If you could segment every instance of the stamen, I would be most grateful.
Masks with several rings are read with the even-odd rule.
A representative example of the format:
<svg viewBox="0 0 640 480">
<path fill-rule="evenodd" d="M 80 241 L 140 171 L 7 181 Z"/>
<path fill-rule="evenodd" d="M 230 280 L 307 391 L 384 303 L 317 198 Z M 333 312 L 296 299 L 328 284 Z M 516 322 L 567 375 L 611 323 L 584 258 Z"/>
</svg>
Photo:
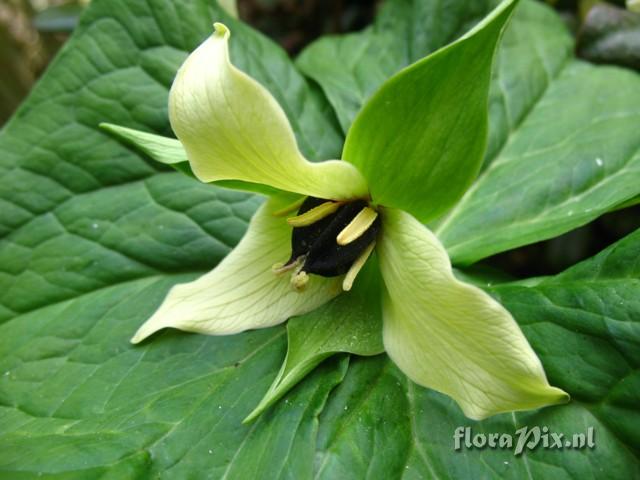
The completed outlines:
<svg viewBox="0 0 640 480">
<path fill-rule="evenodd" d="M 352 265 L 344 277 L 342 287 L 344 291 L 349 291 L 352 287 L 355 280 L 358 274 L 365 264 L 368 258 L 372 252 L 375 246 L 375 241 L 368 246 L 356 260 Z"/>
<path fill-rule="evenodd" d="M 344 202 L 339 202 L 327 201 L 311 209 L 300 215 L 288 218 L 287 223 L 295 228 L 309 226 L 337 211 L 342 206 Z"/>
<path fill-rule="evenodd" d="M 288 263 L 278 262 L 272 266 L 272 271 L 277 275 L 287 272 L 294 269 L 298 268 L 298 271 L 302 266 L 306 258 L 306 255 L 303 255 Z"/>
<path fill-rule="evenodd" d="M 369 229 L 376 219 L 378 215 L 377 211 L 367 206 L 362 209 L 341 232 L 337 235 L 336 240 L 339 245 L 344 246 L 358 239 Z"/>
<path fill-rule="evenodd" d="M 306 287 L 309 281 L 309 277 L 307 273 L 303 271 L 297 271 L 292 275 L 291 280 L 291 284 L 293 288 L 297 291 L 303 291 Z"/>
<path fill-rule="evenodd" d="M 292 289 L 302 290 L 307 283 L 312 281 L 312 275 L 327 277 L 343 276 L 352 270 L 344 285 L 348 290 L 362 266 L 353 264 L 357 261 L 364 263 L 381 228 L 381 221 L 373 208 L 365 208 L 368 204 L 366 200 L 361 199 L 350 201 L 334 201 L 308 196 L 299 209 L 297 217 L 288 219 L 289 223 L 294 225 L 291 234 L 291 253 L 288 260 L 273 267 L 275 274 L 289 272 Z M 349 244 L 339 245 L 336 240 L 343 230 L 342 237 L 347 233 Z M 351 230 L 345 229 L 351 223 Z M 367 254 L 360 258 L 367 249 Z"/>
<path fill-rule="evenodd" d="M 300 208 L 307 198 L 303 196 L 297 200 L 277 211 L 271 214 L 276 217 L 281 217 L 298 210 Z"/>
</svg>

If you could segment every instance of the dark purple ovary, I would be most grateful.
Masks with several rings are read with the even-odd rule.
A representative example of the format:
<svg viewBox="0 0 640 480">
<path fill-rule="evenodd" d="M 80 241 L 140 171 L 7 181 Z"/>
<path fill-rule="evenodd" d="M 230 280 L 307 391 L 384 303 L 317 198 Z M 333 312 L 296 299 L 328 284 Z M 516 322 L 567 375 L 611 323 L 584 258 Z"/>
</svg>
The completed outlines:
<svg viewBox="0 0 640 480">
<path fill-rule="evenodd" d="M 371 243 L 375 241 L 381 225 L 379 216 L 364 234 L 349 244 L 341 246 L 335 241 L 338 235 L 368 203 L 363 200 L 357 200 L 343 205 L 335 212 L 308 226 L 293 228 L 291 244 L 292 254 L 287 264 L 294 262 L 301 256 L 306 256 L 302 270 L 307 273 L 330 277 L 341 275 L 347 272 L 351 266 Z M 298 216 L 327 201 L 323 199 L 308 197 L 298 211 Z"/>
</svg>

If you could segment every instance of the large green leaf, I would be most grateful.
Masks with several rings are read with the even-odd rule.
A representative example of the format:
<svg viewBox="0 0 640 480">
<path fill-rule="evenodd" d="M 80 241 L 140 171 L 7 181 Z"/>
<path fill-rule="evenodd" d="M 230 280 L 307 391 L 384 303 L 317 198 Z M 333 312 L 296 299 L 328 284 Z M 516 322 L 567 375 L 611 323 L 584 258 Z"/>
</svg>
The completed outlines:
<svg viewBox="0 0 640 480">
<path fill-rule="evenodd" d="M 470 263 L 499 252 L 556 236 L 586 223 L 640 193 L 640 141 L 636 126 L 640 117 L 640 79 L 636 74 L 616 68 L 596 67 L 576 61 L 572 56 L 573 42 L 560 18 L 546 6 L 534 1 L 522 1 L 503 38 L 494 74 L 490 105 L 490 140 L 485 159 L 485 170 L 460 201 L 434 228 L 456 264 Z M 399 53 L 404 49 L 424 54 L 434 47 L 434 43 L 424 43 L 413 33 L 425 7 L 436 13 L 444 2 L 412 2 L 396 0 L 385 10 L 374 28 L 349 36 L 318 40 L 297 60 L 302 69 L 322 86 L 346 129 L 355 114 L 387 75 L 405 66 L 409 58 Z M 382 24 L 393 21 L 408 34 L 401 36 L 380 53 L 380 42 L 385 42 Z M 460 16 L 453 15 L 442 22 L 443 36 L 432 35 L 443 43 L 461 27 Z M 469 12 L 477 11 L 482 2 L 450 1 Z M 325 66 L 330 62 L 336 63 L 332 70 Z"/>
<path fill-rule="evenodd" d="M 353 361 L 346 377 L 320 415 L 319 427 L 314 419 L 322 407 L 328 390 L 340 380 L 341 372 L 328 364 L 250 428 L 238 424 L 266 388 L 284 353 L 283 330 L 278 328 L 224 339 L 168 332 L 139 350 L 125 347 L 129 332 L 155 306 L 174 279 L 148 278 L 38 311 L 6 324 L 1 349 L 12 352 L 3 361 L 0 471 L 8 478 L 26 478 L 39 472 L 60 473 L 69 478 L 97 477 L 108 469 L 116 479 L 163 473 L 170 478 L 197 476 L 240 478 L 311 477 L 312 458 L 316 459 L 317 478 L 383 478 L 403 475 L 409 478 L 475 478 L 502 475 L 510 478 L 558 476 L 573 479 L 603 469 L 609 478 L 633 478 L 640 473 L 638 454 L 637 382 L 640 305 L 637 301 L 639 288 L 640 231 L 601 256 L 537 287 L 500 286 L 495 292 L 513 310 L 540 355 L 553 382 L 569 390 L 575 399 L 569 406 L 525 414 L 503 415 L 484 422 L 468 422 L 447 397 L 413 386 L 383 356 Z M 568 436 L 595 427 L 598 448 L 591 450 L 535 450 L 517 458 L 507 450 L 453 451 L 453 433 L 458 426 L 470 426 L 474 432 L 511 433 L 524 425 L 545 427 Z M 582 305 L 576 289 L 587 289 L 592 297 L 588 305 Z M 49 455 L 54 445 L 61 456 Z M 630 299 L 621 306 L 618 299 Z"/>
<path fill-rule="evenodd" d="M 635 74 L 613 68 L 595 67 L 578 62 L 569 62 L 550 85 L 541 99 L 509 137 L 501 152 L 439 226 L 436 231 L 452 256 L 459 263 L 471 262 L 504 250 L 556 236 L 588 222 L 639 194 L 640 185 L 640 140 L 636 126 L 640 118 L 640 78 Z"/>
<path fill-rule="evenodd" d="M 0 135 L 0 288 L 0 479 L 45 478 L 297 478 L 583 478 L 603 474 L 615 480 L 640 476 L 638 430 L 638 275 L 639 234 L 635 234 L 595 260 L 536 286 L 502 285 L 493 291 L 517 317 L 554 383 L 570 392 L 575 400 L 567 406 L 479 422 L 468 422 L 449 398 L 412 385 L 384 356 L 351 359 L 347 372 L 343 361 L 328 361 L 250 425 L 241 423 L 267 391 L 285 357 L 285 329 L 280 327 L 228 337 L 210 337 L 167 331 L 142 346 L 132 347 L 127 340 L 160 303 L 169 288 L 208 270 L 237 242 L 258 202 L 255 198 L 202 184 L 167 169 L 159 170 L 97 129 L 98 122 L 108 121 L 169 135 L 166 113 L 167 87 L 185 54 L 209 34 L 211 22 L 222 14 L 206 0 L 94 0 L 70 43 L 14 119 Z M 341 141 L 322 97 L 302 79 L 279 50 L 254 32 L 223 18 L 234 30 L 236 62 L 270 88 L 283 104 L 309 157 L 324 158 L 339 153 Z M 518 427 L 539 425 L 568 434 L 595 427 L 597 448 L 577 451 L 537 450 L 515 457 L 510 450 L 452 450 L 455 428 L 469 425 L 477 432 L 512 432 Z"/>
</svg>

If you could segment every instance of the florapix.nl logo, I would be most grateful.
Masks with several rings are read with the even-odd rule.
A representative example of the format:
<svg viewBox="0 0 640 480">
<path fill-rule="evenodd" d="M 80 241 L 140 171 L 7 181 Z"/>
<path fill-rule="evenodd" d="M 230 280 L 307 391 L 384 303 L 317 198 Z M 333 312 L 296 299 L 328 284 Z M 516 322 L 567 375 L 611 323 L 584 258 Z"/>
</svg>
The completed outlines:
<svg viewBox="0 0 640 480">
<path fill-rule="evenodd" d="M 593 427 L 588 427 L 585 431 L 568 434 L 552 431 L 546 426 L 524 426 L 511 433 L 488 433 L 482 432 L 474 433 L 471 427 L 458 426 L 454 432 L 453 437 L 453 446 L 455 451 L 490 448 L 491 449 L 506 449 L 513 450 L 514 455 L 518 456 L 525 450 L 534 450 L 538 448 L 558 450 L 571 449 L 595 449 L 595 432 Z"/>
</svg>

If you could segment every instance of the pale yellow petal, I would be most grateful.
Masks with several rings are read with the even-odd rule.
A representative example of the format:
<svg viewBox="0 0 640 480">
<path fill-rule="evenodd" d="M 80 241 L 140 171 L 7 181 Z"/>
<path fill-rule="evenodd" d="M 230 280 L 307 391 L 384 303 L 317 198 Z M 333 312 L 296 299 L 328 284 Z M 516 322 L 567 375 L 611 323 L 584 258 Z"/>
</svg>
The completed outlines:
<svg viewBox="0 0 640 480">
<path fill-rule="evenodd" d="M 385 348 L 392 359 L 408 377 L 417 383 L 449 395 L 459 404 L 467 416 L 474 419 L 480 419 L 502 412 L 531 409 L 568 401 L 568 395 L 560 389 L 550 386 L 540 361 L 509 312 L 481 289 L 457 280 L 453 275 L 447 253 L 435 236 L 412 216 L 399 210 L 383 209 L 382 214 L 382 234 L 378 244 L 380 266 L 386 288 L 386 294 L 383 300 L 383 333 Z"/>
<path fill-rule="evenodd" d="M 270 198 L 255 214 L 244 237 L 235 249 L 212 271 L 193 282 L 174 286 L 157 311 L 138 331 L 131 341 L 136 344 L 160 329 L 171 327 L 186 331 L 215 335 L 234 334 L 245 330 L 268 327 L 282 322 L 293 316 L 303 314 L 315 309 L 341 292 L 341 277 L 328 279 L 312 275 L 305 290 L 299 291 L 292 289 L 289 275 L 276 275 L 271 268 L 275 263 L 287 260 L 290 254 L 290 242 L 291 228 L 283 217 L 277 217 L 272 214 L 285 206 L 286 202 Z"/>
<path fill-rule="evenodd" d="M 314 163 L 307 161 L 299 151 L 293 131 L 283 110 L 266 88 L 231 64 L 228 51 L 229 31 L 223 24 L 215 24 L 215 33 L 196 49 L 180 68 L 170 92 L 169 111 L 172 128 L 185 149 L 195 175 L 204 182 L 223 180 L 239 180 L 269 185 L 278 189 L 321 198 L 338 200 L 365 197 L 368 193 L 366 181 L 354 166 L 346 162 L 336 160 Z"/>
</svg>

